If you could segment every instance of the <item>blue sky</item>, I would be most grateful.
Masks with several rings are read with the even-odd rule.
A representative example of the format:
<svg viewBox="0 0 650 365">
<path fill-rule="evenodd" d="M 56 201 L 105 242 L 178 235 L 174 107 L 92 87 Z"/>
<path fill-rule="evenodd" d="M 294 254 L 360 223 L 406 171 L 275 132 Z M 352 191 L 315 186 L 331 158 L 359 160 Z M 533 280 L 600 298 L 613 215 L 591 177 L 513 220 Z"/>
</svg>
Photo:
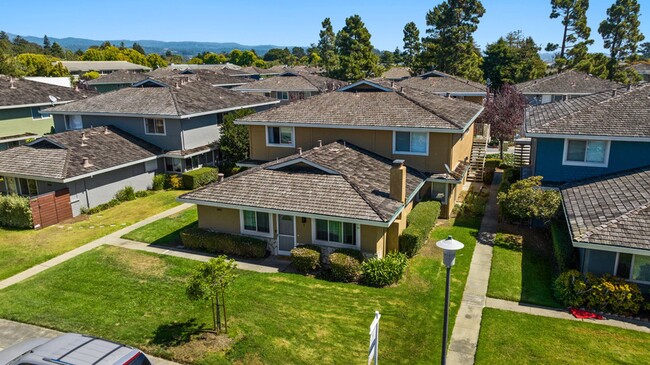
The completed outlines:
<svg viewBox="0 0 650 365">
<path fill-rule="evenodd" d="M 248 45 L 273 44 L 287 46 L 297 45 L 304 46 L 317 42 L 321 20 L 330 16 L 336 31 L 342 27 L 347 16 L 359 13 L 372 35 L 372 43 L 376 48 L 392 50 L 397 46 L 402 46 L 402 29 L 407 22 L 414 21 L 423 35 L 426 28 L 425 14 L 442 0 L 425 1 L 417 0 L 341 0 L 321 1 L 308 0 L 262 1 L 255 0 L 237 1 L 136 1 L 114 0 L 104 1 L 60 0 L 55 2 L 35 1 L 3 1 L 0 29 L 14 34 L 59 37 L 76 37 L 102 40 L 109 39 L 151 39 L 167 41 L 198 41 L 235 42 Z M 474 37 L 481 47 L 510 31 L 521 30 L 543 46 L 548 42 L 559 42 L 562 32 L 560 21 L 549 19 L 550 0 L 482 0 L 486 12 Z M 588 18 L 595 44 L 591 47 L 591 51 L 603 51 L 602 40 L 597 31 L 598 25 L 606 16 L 605 11 L 615 0 L 591 0 Z M 641 0 L 641 31 L 650 39 L 650 17 L 643 14 L 650 11 L 650 5 Z"/>
</svg>

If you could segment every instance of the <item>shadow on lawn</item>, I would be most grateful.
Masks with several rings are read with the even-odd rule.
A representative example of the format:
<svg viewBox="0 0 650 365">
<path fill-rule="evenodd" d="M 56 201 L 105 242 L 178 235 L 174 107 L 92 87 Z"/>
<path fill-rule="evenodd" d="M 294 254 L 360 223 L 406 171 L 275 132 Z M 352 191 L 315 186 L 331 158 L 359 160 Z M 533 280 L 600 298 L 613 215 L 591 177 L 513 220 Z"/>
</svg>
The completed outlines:
<svg viewBox="0 0 650 365">
<path fill-rule="evenodd" d="M 180 228 L 164 236 L 157 239 L 149 244 L 151 245 L 164 246 L 175 247 L 182 244 L 180 236 L 180 233 L 184 230 L 191 228 L 197 227 L 199 222 L 195 221 Z"/>
<path fill-rule="evenodd" d="M 164 347 L 173 347 L 181 345 L 190 341 L 192 336 L 204 330 L 206 325 L 202 324 L 198 324 L 196 319 L 193 318 L 184 322 L 177 322 L 162 324 L 155 330 L 152 342 L 153 344 L 160 345 Z"/>
</svg>

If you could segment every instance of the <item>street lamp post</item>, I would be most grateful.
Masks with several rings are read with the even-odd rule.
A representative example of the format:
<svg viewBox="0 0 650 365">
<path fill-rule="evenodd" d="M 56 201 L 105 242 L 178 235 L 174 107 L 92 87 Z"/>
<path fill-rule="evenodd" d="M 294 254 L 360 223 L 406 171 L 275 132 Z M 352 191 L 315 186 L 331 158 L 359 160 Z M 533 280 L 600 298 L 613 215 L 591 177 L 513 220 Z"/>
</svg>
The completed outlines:
<svg viewBox="0 0 650 365">
<path fill-rule="evenodd" d="M 446 365 L 447 345 L 448 324 L 449 308 L 450 286 L 450 281 L 451 267 L 454 265 L 455 261 L 456 252 L 464 247 L 462 243 L 453 239 L 451 235 L 445 239 L 437 242 L 436 246 L 443 249 L 443 262 L 446 267 L 446 284 L 445 295 L 444 318 L 442 345 L 442 351 L 441 364 Z"/>
</svg>

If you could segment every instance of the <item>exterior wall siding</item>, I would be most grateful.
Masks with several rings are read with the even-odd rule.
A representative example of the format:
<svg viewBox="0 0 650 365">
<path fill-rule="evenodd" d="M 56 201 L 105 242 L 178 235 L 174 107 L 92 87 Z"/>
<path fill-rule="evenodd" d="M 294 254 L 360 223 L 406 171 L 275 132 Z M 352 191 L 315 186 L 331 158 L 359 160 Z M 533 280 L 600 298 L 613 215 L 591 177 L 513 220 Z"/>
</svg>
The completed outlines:
<svg viewBox="0 0 650 365">
<path fill-rule="evenodd" d="M 184 149 L 190 149 L 203 146 L 218 141 L 220 136 L 220 125 L 217 124 L 217 114 L 213 114 L 192 118 L 179 120 L 182 132 L 182 134 Z"/>
<path fill-rule="evenodd" d="M 386 229 L 381 227 L 371 226 L 365 225 L 361 225 L 361 239 L 360 246 L 362 252 L 383 257 L 386 251 Z"/>
<path fill-rule="evenodd" d="M 265 126 L 249 126 L 250 150 L 250 158 L 252 159 L 268 161 L 288 156 L 296 152 L 297 146 L 307 150 L 318 146 L 318 140 L 325 144 L 341 139 L 390 159 L 404 159 L 407 165 L 425 172 L 440 172 L 445 171 L 444 164 L 449 164 L 451 158 L 452 142 L 453 135 L 449 133 L 429 133 L 429 155 L 425 156 L 392 154 L 393 142 L 393 132 L 381 130 L 360 130 L 350 129 L 295 127 L 295 147 L 270 147 L 266 145 L 266 135 Z M 464 139 L 468 139 L 467 135 Z"/>
<path fill-rule="evenodd" d="M 235 209 L 221 208 L 201 205 L 197 205 L 198 213 L 198 224 L 200 228 L 233 234 L 240 234 L 240 215 L 239 210 Z"/>
<path fill-rule="evenodd" d="M 566 182 L 599 176 L 616 172 L 650 165 L 650 143 L 646 142 L 635 142 L 611 141 L 608 167 L 567 166 L 562 165 L 564 146 L 564 139 L 536 138 L 534 164 L 534 174 L 544 176 L 544 182 Z"/>
<path fill-rule="evenodd" d="M 40 119 L 32 119 L 31 108 L 17 108 L 15 109 L 8 109 L 0 110 L 0 136 L 4 136 L 17 135 L 29 132 L 41 135 L 52 132 L 52 130 L 54 123 L 52 116 Z"/>
<path fill-rule="evenodd" d="M 453 169 L 457 165 L 459 161 L 463 161 L 466 159 L 469 161 L 471 154 L 472 147 L 474 135 L 474 123 L 468 127 L 466 132 L 462 135 L 456 134 L 451 135 L 453 145 L 452 150 L 451 157 L 449 163 L 450 168 Z"/>
</svg>

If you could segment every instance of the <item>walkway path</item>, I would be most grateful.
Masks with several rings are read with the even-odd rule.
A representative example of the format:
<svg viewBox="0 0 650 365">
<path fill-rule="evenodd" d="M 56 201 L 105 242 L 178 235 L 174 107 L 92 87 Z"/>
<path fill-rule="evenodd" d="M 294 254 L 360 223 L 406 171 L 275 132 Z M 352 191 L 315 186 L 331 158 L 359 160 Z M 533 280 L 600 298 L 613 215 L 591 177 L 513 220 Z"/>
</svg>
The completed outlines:
<svg viewBox="0 0 650 365">
<path fill-rule="evenodd" d="M 0 350 L 29 339 L 40 338 L 53 338 L 63 333 L 62 332 L 27 324 L 1 319 L 0 320 Z M 155 365 L 178 365 L 177 363 L 148 355 L 153 361 Z"/>
<path fill-rule="evenodd" d="M 629 330 L 633 330 L 641 332 L 650 333 L 650 324 L 638 321 L 625 321 L 610 319 L 599 320 L 591 319 L 580 319 L 576 318 L 567 311 L 563 309 L 545 307 L 522 303 L 491 298 L 487 298 L 486 307 L 528 314 L 562 319 L 585 322 L 615 327 Z"/>
<path fill-rule="evenodd" d="M 72 250 L 17 274 L 4 280 L 0 281 L 0 290 L 29 278 L 51 267 L 55 266 L 101 245 L 110 243 L 125 234 L 159 219 L 172 215 L 193 206 L 194 205 L 185 203 L 150 217 L 126 227 Z"/>
<path fill-rule="evenodd" d="M 449 364 L 473 364 L 477 346 L 483 309 L 485 305 L 492 258 L 492 246 L 498 223 L 497 219 L 498 215 L 496 197 L 503 172 L 495 172 L 490 190 L 490 194 L 481 224 L 469 271 L 463 296 L 454 326 L 448 351 L 447 359 Z"/>
</svg>

